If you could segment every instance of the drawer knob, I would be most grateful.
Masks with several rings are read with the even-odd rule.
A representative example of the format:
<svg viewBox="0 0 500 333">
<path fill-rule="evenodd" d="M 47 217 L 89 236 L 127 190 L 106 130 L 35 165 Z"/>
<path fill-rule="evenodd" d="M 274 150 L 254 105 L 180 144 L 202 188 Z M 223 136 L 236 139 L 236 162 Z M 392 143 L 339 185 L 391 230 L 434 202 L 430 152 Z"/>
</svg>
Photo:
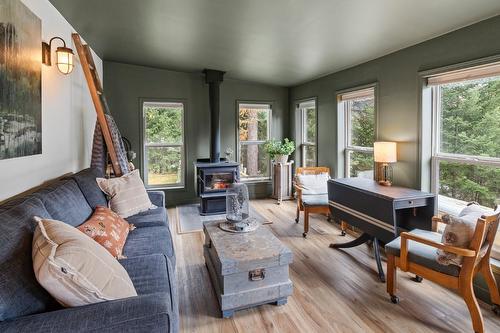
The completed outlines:
<svg viewBox="0 0 500 333">
<path fill-rule="evenodd" d="M 249 272 L 249 280 L 252 281 L 259 281 L 264 279 L 265 277 L 265 269 L 261 268 L 263 269 L 256 269 Z"/>
<path fill-rule="evenodd" d="M 407 202 L 411 205 L 412 203 L 413 205 L 413 201 L 411 200 Z"/>
</svg>

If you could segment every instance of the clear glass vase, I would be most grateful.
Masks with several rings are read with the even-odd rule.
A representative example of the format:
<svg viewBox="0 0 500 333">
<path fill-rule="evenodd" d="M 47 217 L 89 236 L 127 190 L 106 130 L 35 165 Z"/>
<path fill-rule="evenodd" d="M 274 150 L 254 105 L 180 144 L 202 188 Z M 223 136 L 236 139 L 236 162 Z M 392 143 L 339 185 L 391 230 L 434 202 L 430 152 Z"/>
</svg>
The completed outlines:
<svg viewBox="0 0 500 333">
<path fill-rule="evenodd" d="M 239 223 L 245 221 L 249 216 L 249 197 L 247 185 L 243 183 L 233 183 L 227 188 L 226 197 L 226 218 L 229 222 L 234 223 Z"/>
</svg>

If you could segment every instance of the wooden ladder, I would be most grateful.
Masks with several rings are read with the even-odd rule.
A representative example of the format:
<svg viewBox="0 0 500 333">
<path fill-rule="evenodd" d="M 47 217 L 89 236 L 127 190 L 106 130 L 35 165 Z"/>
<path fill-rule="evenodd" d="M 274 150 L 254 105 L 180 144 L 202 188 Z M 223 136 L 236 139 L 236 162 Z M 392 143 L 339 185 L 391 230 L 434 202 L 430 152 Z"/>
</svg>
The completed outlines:
<svg viewBox="0 0 500 333">
<path fill-rule="evenodd" d="M 107 149 L 109 155 L 111 160 L 112 166 L 115 176 L 119 177 L 123 174 L 119 164 L 115 148 L 114 146 L 106 117 L 106 114 L 110 114 L 109 110 L 103 91 L 102 85 L 97 72 L 90 48 L 87 44 L 83 44 L 79 35 L 73 32 L 72 36 L 81 64 L 90 92 L 91 97 L 97 114 L 97 119 L 101 129 Z"/>
</svg>

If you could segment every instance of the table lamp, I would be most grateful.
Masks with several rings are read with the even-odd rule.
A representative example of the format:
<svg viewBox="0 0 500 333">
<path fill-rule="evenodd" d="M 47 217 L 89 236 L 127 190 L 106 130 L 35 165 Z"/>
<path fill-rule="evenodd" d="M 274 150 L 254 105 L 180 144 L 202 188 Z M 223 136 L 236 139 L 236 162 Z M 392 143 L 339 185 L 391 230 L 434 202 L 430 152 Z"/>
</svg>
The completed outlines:
<svg viewBox="0 0 500 333">
<path fill-rule="evenodd" d="M 392 166 L 389 164 L 397 162 L 397 147 L 396 142 L 374 142 L 374 162 L 379 163 L 379 167 L 377 170 L 377 180 L 379 184 L 386 186 L 392 186 L 393 171 Z"/>
</svg>

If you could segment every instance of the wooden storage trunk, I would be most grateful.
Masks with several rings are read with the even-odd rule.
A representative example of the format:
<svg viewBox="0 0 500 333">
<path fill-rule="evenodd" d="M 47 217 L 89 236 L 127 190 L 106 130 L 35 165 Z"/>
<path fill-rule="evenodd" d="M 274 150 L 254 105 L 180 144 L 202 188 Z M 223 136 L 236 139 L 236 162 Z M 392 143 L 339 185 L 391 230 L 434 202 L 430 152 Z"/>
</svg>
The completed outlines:
<svg viewBox="0 0 500 333">
<path fill-rule="evenodd" d="M 268 303 L 285 304 L 288 296 L 292 294 L 292 284 L 289 278 L 289 265 L 292 261 L 292 252 L 285 246 L 268 230 L 267 226 L 260 226 L 255 232 L 237 234 L 224 231 L 219 228 L 219 222 L 210 221 L 204 224 L 205 241 L 204 250 L 205 263 L 208 269 L 213 286 L 218 299 L 223 317 L 230 317 L 237 310 Z"/>
</svg>

